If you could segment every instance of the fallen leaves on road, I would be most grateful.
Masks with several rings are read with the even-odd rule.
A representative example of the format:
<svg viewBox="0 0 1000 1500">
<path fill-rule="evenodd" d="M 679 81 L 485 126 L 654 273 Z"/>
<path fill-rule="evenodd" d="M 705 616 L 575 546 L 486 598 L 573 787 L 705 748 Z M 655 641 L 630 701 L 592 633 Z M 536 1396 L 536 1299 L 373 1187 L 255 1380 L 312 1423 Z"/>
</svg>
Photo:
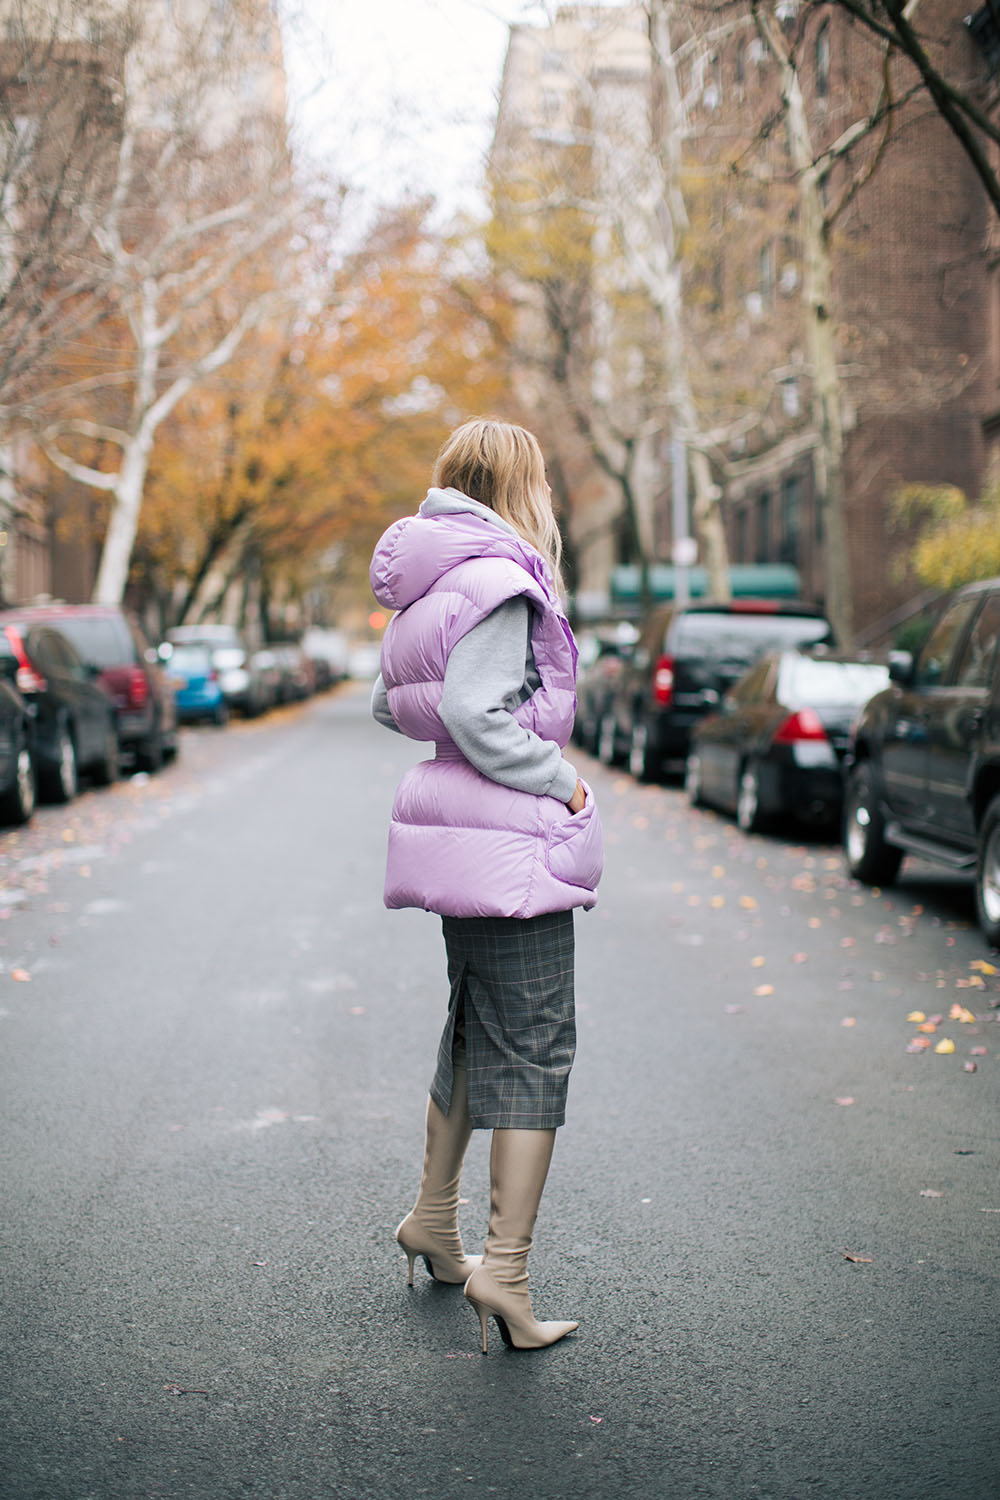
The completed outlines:
<svg viewBox="0 0 1000 1500">
<path fill-rule="evenodd" d="M 849 1251 L 844 1251 L 844 1259 L 854 1264 L 873 1264 L 873 1258 L 861 1256 Z"/>
<path fill-rule="evenodd" d="M 29 971 L 22 968 L 16 968 L 11 970 L 10 976 L 13 981 L 20 982 L 30 982 L 32 977 Z"/>
<path fill-rule="evenodd" d="M 835 1097 L 834 1102 L 837 1106 L 846 1107 L 853 1105 L 855 1101 L 854 1096 Z"/>
<path fill-rule="evenodd" d="M 766 997 L 774 994 L 774 986 L 770 984 L 763 984 L 757 986 L 754 990 L 755 997 Z"/>
<path fill-rule="evenodd" d="M 950 1054 L 955 1052 L 955 1045 L 954 1041 L 948 1038 L 942 1038 L 934 1048 L 935 1053 L 942 1054 Z"/>
<path fill-rule="evenodd" d="M 920 1196 L 928 1198 L 942 1198 L 944 1195 L 941 1191 L 927 1188 L 920 1190 Z"/>
</svg>

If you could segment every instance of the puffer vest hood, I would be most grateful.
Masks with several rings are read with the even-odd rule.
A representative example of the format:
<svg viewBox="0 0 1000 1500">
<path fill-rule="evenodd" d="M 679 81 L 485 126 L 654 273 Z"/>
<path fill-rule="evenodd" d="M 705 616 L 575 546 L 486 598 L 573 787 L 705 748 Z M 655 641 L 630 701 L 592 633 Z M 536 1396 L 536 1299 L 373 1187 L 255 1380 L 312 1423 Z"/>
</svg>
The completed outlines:
<svg viewBox="0 0 1000 1500">
<path fill-rule="evenodd" d="M 389 706 L 398 727 L 412 739 L 435 742 L 435 758 L 411 769 L 400 783 L 393 806 L 384 900 L 388 907 L 418 906 L 444 915 L 527 917 L 594 904 L 602 866 L 600 824 L 590 790 L 584 810 L 574 815 L 557 799 L 517 791 L 484 777 L 464 758 L 438 715 L 448 658 L 456 642 L 506 600 L 523 595 L 532 607 L 531 645 L 541 685 L 512 715 L 521 726 L 564 747 L 568 741 L 575 710 L 576 647 L 543 557 L 516 534 L 484 517 L 465 511 L 448 514 L 421 514 L 393 523 L 376 546 L 369 575 L 378 603 L 398 611 L 387 626 L 382 646 L 382 670 Z"/>
</svg>

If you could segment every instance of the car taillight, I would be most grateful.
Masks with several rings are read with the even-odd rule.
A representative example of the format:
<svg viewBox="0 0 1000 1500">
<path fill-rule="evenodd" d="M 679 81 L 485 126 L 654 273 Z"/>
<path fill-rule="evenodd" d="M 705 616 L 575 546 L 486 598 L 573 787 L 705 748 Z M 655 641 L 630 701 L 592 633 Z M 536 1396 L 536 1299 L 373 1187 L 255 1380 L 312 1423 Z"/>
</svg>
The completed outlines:
<svg viewBox="0 0 1000 1500">
<path fill-rule="evenodd" d="M 654 669 L 653 680 L 653 695 L 656 702 L 662 705 L 669 705 L 672 700 L 674 681 L 674 661 L 672 657 L 664 655 L 659 658 Z"/>
<path fill-rule="evenodd" d="M 127 706 L 132 709 L 140 709 L 146 706 L 149 695 L 148 683 L 144 672 L 138 668 L 132 668 L 129 673 L 127 691 Z"/>
<path fill-rule="evenodd" d="M 774 737 L 774 744 L 789 747 L 793 762 L 802 769 L 833 768 L 837 766 L 837 757 L 819 715 L 812 708 L 803 708 L 789 716 L 780 726 Z"/>
<path fill-rule="evenodd" d="M 21 637 L 13 627 L 7 627 L 4 632 L 18 662 L 18 670 L 16 674 L 16 685 L 21 693 L 45 692 L 47 685 L 45 678 L 37 672 L 29 660 Z"/>
<path fill-rule="evenodd" d="M 805 741 L 821 741 L 827 739 L 826 730 L 818 714 L 812 708 L 804 708 L 790 715 L 781 725 L 774 736 L 774 743 L 793 744 Z"/>
</svg>

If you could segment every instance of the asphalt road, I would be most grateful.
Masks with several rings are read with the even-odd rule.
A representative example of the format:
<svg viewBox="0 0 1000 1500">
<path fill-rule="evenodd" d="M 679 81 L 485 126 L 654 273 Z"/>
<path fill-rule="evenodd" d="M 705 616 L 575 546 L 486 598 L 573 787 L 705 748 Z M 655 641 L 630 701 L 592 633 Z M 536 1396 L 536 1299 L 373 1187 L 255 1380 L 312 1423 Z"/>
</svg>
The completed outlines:
<svg viewBox="0 0 1000 1500">
<path fill-rule="evenodd" d="M 579 1055 L 531 1262 L 536 1312 L 580 1318 L 579 1333 L 545 1352 L 478 1354 L 478 1320 L 459 1294 L 422 1276 L 411 1292 L 391 1230 L 411 1204 L 421 1160 L 423 1108 L 447 992 L 437 919 L 380 906 L 384 836 L 395 779 L 421 752 L 368 721 L 365 689 L 351 688 L 273 720 L 188 734 L 177 766 L 41 813 L 32 829 L 0 839 L 0 1103 L 2 1122 L 0 1492 L 6 1500 L 387 1500 L 393 1497 L 684 1500 L 992 1500 L 998 1490 L 998 1118 L 1000 963 L 975 930 L 968 889 L 911 873 L 884 895 L 850 887 L 833 847 L 739 835 L 725 818 L 688 809 L 676 788 L 648 788 L 580 760 L 597 789 L 607 833 L 607 871 L 598 909 L 578 918 Z M 488 1137 L 471 1148 L 462 1221 L 470 1249 L 486 1228 Z M 944 1017 L 924 1051 L 911 1051 L 915 1010 Z"/>
</svg>

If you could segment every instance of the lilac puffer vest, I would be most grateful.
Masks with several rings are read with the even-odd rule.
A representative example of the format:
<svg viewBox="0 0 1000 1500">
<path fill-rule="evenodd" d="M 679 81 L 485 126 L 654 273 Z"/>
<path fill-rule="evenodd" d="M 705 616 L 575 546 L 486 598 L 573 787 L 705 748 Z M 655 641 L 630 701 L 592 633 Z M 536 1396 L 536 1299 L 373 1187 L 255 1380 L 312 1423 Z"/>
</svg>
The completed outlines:
<svg viewBox="0 0 1000 1500">
<path fill-rule="evenodd" d="M 389 908 L 415 906 L 449 916 L 529 917 L 594 904 L 602 866 L 602 834 L 592 793 L 588 789 L 585 809 L 574 815 L 557 799 L 513 790 L 482 775 L 466 760 L 450 737 L 438 713 L 448 657 L 456 642 L 508 598 L 524 595 L 533 606 L 532 649 L 542 686 L 512 714 L 520 725 L 565 747 L 575 712 L 576 647 L 542 557 L 526 543 L 482 517 L 463 514 L 409 517 L 390 526 L 375 549 L 370 572 L 372 590 L 381 605 L 398 611 L 386 629 L 382 650 L 382 671 L 391 711 L 399 728 L 412 739 L 435 742 L 435 758 L 412 767 L 399 785 L 393 807 L 384 900 Z"/>
</svg>

